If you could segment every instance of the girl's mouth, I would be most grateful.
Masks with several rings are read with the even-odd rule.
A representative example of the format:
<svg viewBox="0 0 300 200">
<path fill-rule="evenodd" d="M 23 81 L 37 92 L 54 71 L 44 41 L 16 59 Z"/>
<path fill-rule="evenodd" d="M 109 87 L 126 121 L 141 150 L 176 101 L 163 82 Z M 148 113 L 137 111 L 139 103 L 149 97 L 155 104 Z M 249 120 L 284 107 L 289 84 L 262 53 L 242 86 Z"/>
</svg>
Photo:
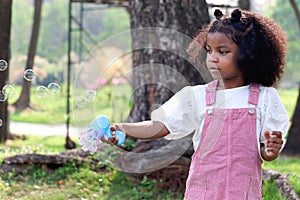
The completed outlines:
<svg viewBox="0 0 300 200">
<path fill-rule="evenodd" d="M 207 69 L 209 69 L 209 71 L 218 71 L 220 70 L 216 67 L 211 67 Z"/>
</svg>

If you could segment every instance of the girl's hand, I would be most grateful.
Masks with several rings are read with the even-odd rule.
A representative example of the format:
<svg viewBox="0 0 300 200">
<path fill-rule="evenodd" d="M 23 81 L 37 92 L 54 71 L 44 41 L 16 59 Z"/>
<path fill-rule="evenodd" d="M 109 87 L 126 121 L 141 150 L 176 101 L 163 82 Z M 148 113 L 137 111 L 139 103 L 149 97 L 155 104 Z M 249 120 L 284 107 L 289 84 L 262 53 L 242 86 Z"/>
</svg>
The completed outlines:
<svg viewBox="0 0 300 200">
<path fill-rule="evenodd" d="M 112 144 L 117 146 L 118 142 L 119 140 L 118 136 L 117 138 L 116 136 L 117 124 L 113 124 L 110 126 L 111 134 L 112 132 L 112 136 L 109 140 L 108 138 L 108 142 Z M 124 144 L 120 144 L 122 145 L 118 146 L 119 147 L 123 148 L 124 146 Z"/>
<path fill-rule="evenodd" d="M 282 137 L 282 133 L 279 131 L 273 131 L 271 132 L 267 130 L 265 131 L 264 132 L 265 140 L 264 147 L 264 151 L 262 152 L 262 156 L 265 160 L 270 161 L 276 159 L 279 154 L 282 147 L 283 142 Z"/>
</svg>

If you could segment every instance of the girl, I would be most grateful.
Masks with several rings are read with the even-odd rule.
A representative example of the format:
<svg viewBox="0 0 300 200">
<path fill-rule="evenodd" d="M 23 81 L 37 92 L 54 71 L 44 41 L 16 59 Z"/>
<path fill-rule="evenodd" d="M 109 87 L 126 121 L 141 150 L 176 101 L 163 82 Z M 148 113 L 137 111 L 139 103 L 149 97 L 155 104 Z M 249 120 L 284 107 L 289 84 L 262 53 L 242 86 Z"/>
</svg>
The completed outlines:
<svg viewBox="0 0 300 200">
<path fill-rule="evenodd" d="M 147 121 L 135 123 L 123 123 L 113 124 L 111 128 L 114 135 L 116 130 L 122 130 L 128 137 L 153 139 L 167 136 L 175 138 L 184 136 L 195 131 L 193 138 L 194 152 L 186 185 L 185 200 L 239 200 L 243 199 L 252 200 L 262 199 L 261 195 L 262 173 L 262 160 L 271 161 L 277 157 L 282 149 L 289 122 L 288 115 L 281 101 L 277 92 L 272 86 L 276 85 L 282 76 L 286 53 L 286 36 L 282 29 L 272 20 L 252 12 L 236 9 L 229 16 L 224 16 L 220 10 L 215 11 L 216 20 L 194 38 L 194 42 L 188 48 L 192 60 L 197 61 L 201 50 L 199 44 L 207 50 L 206 65 L 215 80 L 205 85 L 191 86 L 186 87 L 177 93 L 172 98 L 151 114 L 151 121 Z M 112 137 L 109 142 L 116 144 L 118 138 Z"/>
</svg>

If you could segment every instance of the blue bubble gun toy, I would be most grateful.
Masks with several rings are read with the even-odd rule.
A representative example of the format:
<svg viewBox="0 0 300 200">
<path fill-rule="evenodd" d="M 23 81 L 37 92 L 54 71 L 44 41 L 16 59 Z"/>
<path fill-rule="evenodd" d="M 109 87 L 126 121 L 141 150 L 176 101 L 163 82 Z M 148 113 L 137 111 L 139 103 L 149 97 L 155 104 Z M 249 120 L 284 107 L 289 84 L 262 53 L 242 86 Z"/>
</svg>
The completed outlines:
<svg viewBox="0 0 300 200">
<path fill-rule="evenodd" d="M 110 121 L 108 117 L 104 115 L 99 115 L 89 124 L 88 129 L 86 132 L 80 133 L 79 138 L 79 144 L 81 144 L 83 150 L 92 152 L 96 152 L 99 147 L 100 142 L 103 137 L 107 137 L 109 140 L 112 136 L 112 134 L 110 128 Z M 125 139 L 125 135 L 122 131 L 116 130 L 116 136 L 118 140 L 117 146 L 121 146 L 124 143 Z"/>
</svg>

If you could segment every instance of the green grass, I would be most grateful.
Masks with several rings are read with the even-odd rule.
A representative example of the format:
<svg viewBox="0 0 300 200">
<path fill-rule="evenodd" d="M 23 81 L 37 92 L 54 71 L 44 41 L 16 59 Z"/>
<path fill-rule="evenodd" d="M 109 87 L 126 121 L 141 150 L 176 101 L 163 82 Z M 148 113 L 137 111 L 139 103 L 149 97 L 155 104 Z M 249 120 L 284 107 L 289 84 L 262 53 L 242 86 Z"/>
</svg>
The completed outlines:
<svg viewBox="0 0 300 200">
<path fill-rule="evenodd" d="M 288 158 L 283 155 L 271 162 L 264 162 L 263 164 L 263 168 L 265 169 L 269 169 L 277 171 L 282 173 L 283 174 L 289 174 L 289 180 L 292 186 L 295 190 L 298 195 L 300 196 L 300 159 L 298 158 Z"/>
<path fill-rule="evenodd" d="M 2 174 L 0 178 L 0 199 L 45 200 L 85 199 L 114 200 L 137 200 L 141 199 L 150 200 L 173 200 L 182 199 L 182 193 L 175 190 L 165 190 L 160 187 L 161 180 L 150 180 L 146 177 L 142 180 L 133 179 L 125 174 L 110 168 L 104 163 L 99 163 L 99 165 L 108 167 L 96 173 L 91 166 L 85 166 L 78 168 L 71 164 L 53 170 L 40 166 L 33 165 L 30 169 L 24 170 L 22 174 L 17 176 L 13 171 L 7 174 Z M 77 120 L 82 120 L 82 124 L 87 123 L 89 119 L 85 117 L 87 113 L 93 115 L 96 113 L 106 114 L 115 120 L 121 120 L 125 118 L 130 108 L 129 101 L 131 93 L 129 87 L 119 88 L 115 88 L 111 85 L 100 89 L 97 93 L 96 100 L 88 103 L 84 107 L 79 107 L 72 100 L 71 115 L 80 116 Z M 66 96 L 62 93 L 57 96 L 49 96 L 46 98 L 40 98 L 34 93 L 35 88 L 32 88 L 32 105 L 37 110 L 30 110 L 20 113 L 15 113 L 11 112 L 10 118 L 15 121 L 52 124 L 59 123 L 65 123 L 65 114 Z M 26 140 L 8 140 L 6 145 L 0 145 L 0 163 L 4 157 L 25 153 L 35 153 L 54 154 L 64 151 L 64 146 L 65 141 L 64 137 L 50 137 L 28 136 Z M 289 179 L 298 194 L 300 195 L 300 159 L 281 157 L 271 162 L 264 162 L 263 168 L 275 170 L 285 174 L 290 174 Z M 292 115 L 298 94 L 298 90 L 279 90 L 280 97 L 285 105 L 290 116 Z M 268 181 L 264 180 L 263 185 L 263 192 L 264 200 L 279 200 L 284 199 L 276 189 L 272 180 Z M 18 96 L 20 88 L 16 87 L 14 96 L 10 97 L 9 102 L 14 102 Z M 118 96 L 115 92 L 116 89 L 123 92 Z M 86 91 L 77 91 L 75 96 Z M 71 120 L 73 125 L 79 123 L 74 120 Z M 117 116 L 114 114 L 120 111 Z M 65 91 L 64 86 L 61 91 Z"/>
<path fill-rule="evenodd" d="M 97 115 L 101 113 L 108 116 L 115 121 L 122 121 L 126 119 L 130 111 L 131 88 L 127 85 L 107 85 L 109 86 L 102 87 L 97 91 L 95 99 L 90 101 L 85 101 L 86 93 L 87 91 L 79 88 L 71 89 L 72 92 L 70 100 L 70 121 L 72 125 L 86 125 Z M 46 124 L 57 124 L 66 123 L 66 103 L 67 99 L 66 88 L 63 84 L 61 87 L 61 93 L 57 95 L 48 95 L 42 99 L 36 92 L 38 87 L 34 86 L 31 89 L 31 98 L 30 98 L 32 109 L 28 109 L 22 112 L 14 112 L 10 107 L 10 119 L 17 122 L 30 122 Z M 21 92 L 21 86 L 14 86 L 14 94 L 8 99 L 9 105 L 13 104 L 17 99 Z"/>
<path fill-rule="evenodd" d="M 110 167 L 100 161 L 97 166 L 107 166 L 99 171 L 94 172 L 95 166 L 85 165 L 79 169 L 72 164 L 66 165 L 55 170 L 50 169 L 46 167 L 35 165 L 24 171 L 19 175 L 13 172 L 1 174 L 0 183 L 0 199 L 44 200 L 71 199 L 88 199 L 111 200 L 109 199 L 119 200 L 128 199 L 133 200 L 146 199 L 151 200 L 155 199 L 168 200 L 182 199 L 182 195 L 177 191 L 164 190 L 160 188 L 160 182 L 155 180 L 149 180 L 145 177 L 142 181 L 132 178 L 123 173 L 110 168 Z M 25 140 L 9 140 L 7 144 L 0 146 L 0 151 L 5 153 L 0 155 L 0 163 L 5 157 L 17 154 L 34 153 L 55 154 L 63 151 L 64 137 L 50 137 L 30 136 Z"/>
<path fill-rule="evenodd" d="M 42 200 L 73 199 L 88 199 L 111 200 L 125 200 L 123 199 L 138 200 L 142 199 L 149 200 L 169 200 L 182 199 L 182 195 L 172 191 L 166 191 L 158 187 L 157 181 L 152 181 L 145 179 L 141 181 L 135 180 L 120 172 L 109 169 L 101 172 L 94 172 L 87 167 L 77 168 L 71 165 L 57 169 L 53 172 L 48 170 L 42 170 L 37 167 L 33 167 L 21 175 L 23 176 L 14 176 L 13 173 L 7 175 L 0 179 L 0 198 L 3 199 Z"/>
<path fill-rule="evenodd" d="M 264 162 L 263 164 L 263 168 L 268 169 L 274 170 L 280 172 L 284 174 L 293 174 L 299 176 L 300 176 L 300 159 L 298 158 L 288 158 L 284 156 L 281 156 L 275 160 L 271 162 Z"/>
<path fill-rule="evenodd" d="M 262 192 L 263 200 L 285 200 L 285 198 L 281 196 L 280 191 L 277 190 L 273 181 L 274 180 L 263 180 L 263 185 Z"/>
<path fill-rule="evenodd" d="M 54 171 L 43 169 L 43 170 L 38 167 L 33 167 L 30 169 L 23 172 L 21 176 L 16 176 L 12 173 L 7 175 L 2 178 L 2 185 L 4 185 L 4 189 L 0 194 L 0 199 L 22 199 L 39 200 L 43 199 L 47 200 L 66 199 L 96 199 L 107 193 L 110 185 L 109 182 L 114 177 L 113 172 L 97 173 L 90 170 L 86 167 L 83 167 L 79 169 L 71 165 L 59 168 Z"/>
<path fill-rule="evenodd" d="M 115 121 L 120 121 L 125 120 L 129 113 L 131 105 L 130 100 L 132 92 L 129 86 L 123 85 L 119 85 L 115 86 L 106 86 L 101 88 L 97 91 L 95 100 L 90 102 L 85 102 L 83 107 L 79 107 L 81 96 L 85 95 L 85 90 L 76 89 L 70 99 L 70 117 L 72 125 L 86 125 L 96 114 L 105 114 Z M 24 112 L 18 113 L 11 111 L 10 119 L 19 122 L 30 122 L 48 124 L 66 123 L 66 87 L 62 84 L 61 89 L 62 92 L 58 95 L 49 95 L 44 98 L 40 98 L 36 93 L 36 86 L 31 88 L 31 103 L 34 110 L 28 110 Z M 292 116 L 298 95 L 298 89 L 290 89 L 288 90 L 278 89 L 280 96 L 288 112 L 290 117 Z M 14 103 L 19 96 L 21 90 L 21 86 L 14 86 L 14 95 L 9 98 L 9 104 Z M 86 117 L 86 113 L 90 114 L 92 117 Z M 73 91 L 72 87 L 71 91 Z"/>
<path fill-rule="evenodd" d="M 300 177 L 296 175 L 293 175 L 293 174 L 289 176 L 289 180 L 291 184 L 295 190 L 295 191 L 298 195 L 299 197 L 300 195 Z"/>
<path fill-rule="evenodd" d="M 26 136 L 26 140 L 7 140 L 6 145 L 0 145 L 0 152 L 5 152 L 4 154 L 0 154 L 0 162 L 2 162 L 3 158 L 9 156 L 19 154 L 31 153 L 48 154 L 56 154 L 60 152 L 65 151 L 64 145 L 65 143 L 65 138 L 63 137 L 50 137 L 30 136 Z M 73 141 L 76 141 L 75 137 Z M 77 146 L 79 146 L 78 143 Z"/>
<path fill-rule="evenodd" d="M 66 165 L 55 170 L 49 169 L 38 165 L 34 165 L 29 169 L 23 171 L 21 175 L 17 175 L 13 172 L 1 175 L 0 182 L 0 199 L 50 200 L 80 199 L 119 200 L 127 199 L 130 200 L 138 200 L 142 199 L 149 200 L 178 200 L 183 198 L 182 193 L 175 188 L 171 191 L 160 188 L 161 180 L 150 180 L 145 176 L 143 180 L 135 179 L 121 172 L 112 169 L 104 163 L 99 162 L 98 166 L 105 166 L 107 167 L 95 173 L 93 166 L 86 165 L 80 168 L 75 167 L 73 164 Z M 30 153 L 37 152 L 35 153 L 55 154 L 63 151 L 64 137 L 50 137 L 28 136 L 27 140 L 9 140 L 6 146 L 1 145 L 0 150 L 4 154 L 1 154 L 0 163 L 4 157 L 17 154 Z M 264 162 L 263 169 L 272 169 L 285 174 L 290 174 L 289 178 L 296 191 L 299 193 L 300 187 L 299 182 L 300 164 L 298 159 L 289 158 L 282 156 L 271 162 Z M 272 180 L 268 181 L 264 180 L 263 185 L 263 192 L 264 200 L 282 200 L 284 199 L 276 189 Z"/>
<path fill-rule="evenodd" d="M 138 200 L 142 199 L 149 200 L 164 200 L 166 199 L 179 200 L 183 199 L 183 194 L 174 188 L 173 190 L 165 190 L 160 187 L 160 180 L 149 180 L 145 175 L 142 181 L 136 180 L 127 176 L 126 174 L 118 172 L 112 181 L 111 184 L 110 190 L 106 197 L 102 199 L 108 200 L 112 199 L 117 200 L 125 200 L 123 199 Z M 118 191 L 117 193 L 113 191 Z"/>
<path fill-rule="evenodd" d="M 49 124 L 64 123 L 66 120 L 66 113 L 65 115 L 66 107 L 66 96 L 63 92 L 57 95 L 49 95 L 44 98 L 39 97 L 36 93 L 36 87 L 31 87 L 31 94 L 30 98 L 32 110 L 28 109 L 22 112 L 14 112 L 10 107 L 10 119 L 14 121 L 21 122 L 29 122 Z M 8 99 L 9 105 L 15 102 L 19 96 L 21 92 L 21 86 L 14 86 L 14 94 Z M 65 88 L 60 88 L 63 90 Z"/>
<path fill-rule="evenodd" d="M 279 89 L 278 91 L 281 99 L 285 106 L 287 111 L 288 112 L 290 117 L 292 117 L 295 107 L 298 95 L 298 89 L 291 89 L 287 90 Z"/>
</svg>

